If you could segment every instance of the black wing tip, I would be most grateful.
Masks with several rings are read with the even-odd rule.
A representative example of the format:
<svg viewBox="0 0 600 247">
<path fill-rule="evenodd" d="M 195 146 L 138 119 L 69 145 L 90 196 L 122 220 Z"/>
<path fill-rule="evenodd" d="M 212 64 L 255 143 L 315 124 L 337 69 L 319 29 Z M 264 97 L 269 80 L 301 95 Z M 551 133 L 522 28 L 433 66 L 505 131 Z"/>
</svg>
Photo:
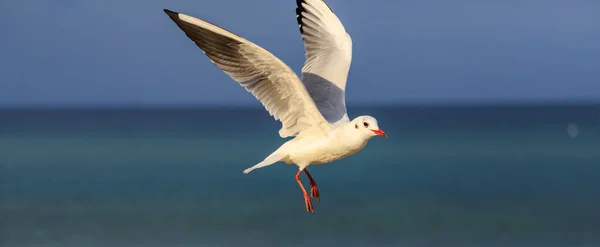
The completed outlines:
<svg viewBox="0 0 600 247">
<path fill-rule="evenodd" d="M 306 11 L 304 7 L 303 8 L 302 3 L 306 3 L 305 2 L 304 0 L 296 0 L 297 5 L 296 9 L 296 13 L 299 14 L 302 12 Z"/>
<path fill-rule="evenodd" d="M 303 0 L 296 0 L 297 5 L 296 12 L 297 17 L 296 17 L 300 32 L 302 35 L 304 32 L 302 26 L 303 26 L 303 22 L 302 20 L 303 18 L 301 14 L 307 10 L 301 4 L 306 2 Z"/>
<path fill-rule="evenodd" d="M 301 34 L 305 34 L 304 33 L 302 26 L 305 24 L 303 24 L 303 20 L 302 13 L 305 12 L 306 12 L 306 10 L 302 5 L 304 2 L 306 5 L 306 0 L 296 0 L 297 7 L 296 8 L 296 13 L 297 17 L 296 17 L 299 27 Z M 323 0 L 322 1 L 332 13 L 334 13 L 330 6 Z"/>
<path fill-rule="evenodd" d="M 166 9 L 163 9 L 166 14 L 173 18 L 173 17 L 177 17 L 177 16 L 179 13 Z"/>
<path fill-rule="evenodd" d="M 306 2 L 305 0 L 296 0 L 297 6 L 299 8 L 300 8 L 304 9 L 301 4 L 303 3 L 307 3 Z M 327 6 L 329 10 L 333 13 L 333 11 L 329 5 L 325 0 L 322 0 L 323 3 Z"/>
</svg>

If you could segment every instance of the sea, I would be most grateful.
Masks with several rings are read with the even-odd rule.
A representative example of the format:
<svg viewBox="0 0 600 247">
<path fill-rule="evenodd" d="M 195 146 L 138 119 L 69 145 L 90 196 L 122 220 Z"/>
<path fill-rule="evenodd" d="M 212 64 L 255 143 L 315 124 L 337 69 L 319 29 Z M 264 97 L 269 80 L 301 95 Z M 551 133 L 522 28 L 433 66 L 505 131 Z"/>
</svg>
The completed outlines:
<svg viewBox="0 0 600 247">
<path fill-rule="evenodd" d="M 0 110 L 0 247 L 37 246 L 109 247 L 132 246 L 148 247 L 163 246 L 335 246 L 466 246 L 541 246 L 600 246 L 600 105 L 441 105 L 437 106 L 349 106 L 349 116 L 368 115 L 375 116 L 388 138 L 374 137 L 360 153 L 332 163 L 308 167 L 320 190 L 321 201 L 314 201 L 315 215 L 307 213 L 301 191 L 294 178 L 296 166 L 279 163 L 243 175 L 243 170 L 259 162 L 286 141 L 277 135 L 281 125 L 260 108 L 129 107 L 83 108 L 20 108 Z M 304 186 L 310 186 L 303 174 Z"/>
</svg>

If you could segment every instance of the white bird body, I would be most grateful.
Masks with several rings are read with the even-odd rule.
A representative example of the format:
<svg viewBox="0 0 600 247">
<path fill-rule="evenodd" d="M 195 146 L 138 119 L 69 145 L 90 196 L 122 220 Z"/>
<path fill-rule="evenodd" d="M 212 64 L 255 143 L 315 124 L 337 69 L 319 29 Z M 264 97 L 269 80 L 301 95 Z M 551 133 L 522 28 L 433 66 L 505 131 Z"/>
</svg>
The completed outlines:
<svg viewBox="0 0 600 247">
<path fill-rule="evenodd" d="M 209 58 L 212 62 L 259 100 L 271 116 L 283 123 L 279 133 L 282 138 L 294 136 L 261 162 L 245 170 L 244 174 L 280 161 L 298 166 L 296 179 L 303 191 L 307 210 L 315 212 L 299 177 L 303 170 L 311 181 L 311 195 L 319 200 L 319 193 L 315 182 L 306 169 L 310 164 L 325 164 L 342 159 L 363 149 L 369 140 L 376 135 L 388 137 L 378 126 L 376 119 L 370 116 L 359 116 L 351 121 L 348 117 L 345 102 L 345 88 L 352 57 L 352 40 L 337 17 L 323 0 L 296 0 L 297 6 L 296 13 L 306 52 L 306 61 L 302 69 L 302 80 L 297 76 L 287 65 L 265 49 L 237 35 L 215 25 L 197 18 L 165 9 L 166 13 L 180 28 Z"/>
<path fill-rule="evenodd" d="M 346 126 L 342 126 L 342 128 L 334 128 L 328 135 L 320 136 L 312 136 L 310 137 L 297 139 L 295 138 L 287 142 L 281 146 L 280 151 L 286 152 L 287 156 L 283 161 L 287 164 L 297 164 L 301 170 L 311 164 L 324 164 L 339 160 L 357 152 L 365 146 L 367 142 L 367 140 L 356 135 L 346 135 L 343 130 Z"/>
<path fill-rule="evenodd" d="M 323 136 L 318 136 L 301 139 L 293 139 L 282 145 L 281 149 L 284 149 L 287 154 L 287 158 L 282 160 L 288 164 L 297 164 L 301 170 L 312 164 L 324 164 L 339 160 L 355 153 L 362 149 L 367 144 L 367 140 L 358 136 L 345 134 L 342 128 L 335 128 L 329 135 Z"/>
<path fill-rule="evenodd" d="M 352 122 L 346 122 L 333 127 L 330 131 L 324 134 L 318 134 L 299 136 L 288 141 L 282 145 L 262 162 L 245 170 L 244 173 L 248 173 L 255 169 L 270 165 L 278 161 L 282 161 L 288 164 L 296 164 L 301 171 L 310 165 L 317 164 L 324 164 L 339 160 L 356 153 L 366 146 L 370 138 L 374 136 L 374 133 L 363 131 L 364 132 L 355 131 L 357 125 Z M 372 117 L 365 116 L 359 120 L 372 122 L 375 121 Z"/>
</svg>

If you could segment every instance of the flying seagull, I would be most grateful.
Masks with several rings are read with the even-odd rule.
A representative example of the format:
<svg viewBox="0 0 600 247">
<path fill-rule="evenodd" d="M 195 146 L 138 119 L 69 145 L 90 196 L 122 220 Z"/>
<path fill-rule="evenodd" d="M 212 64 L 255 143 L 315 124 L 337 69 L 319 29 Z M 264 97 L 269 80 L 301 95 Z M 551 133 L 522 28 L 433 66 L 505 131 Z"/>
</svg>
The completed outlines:
<svg viewBox="0 0 600 247">
<path fill-rule="evenodd" d="M 359 116 L 350 121 L 348 117 L 345 102 L 345 88 L 352 57 L 352 43 L 351 38 L 337 17 L 323 0 L 297 0 L 296 16 L 306 52 L 306 61 L 302 69 L 301 79 L 284 63 L 271 53 L 257 45 L 235 34 L 213 24 L 185 14 L 164 10 L 175 23 L 205 54 L 214 64 L 256 97 L 271 115 L 282 124 L 279 134 L 282 138 L 293 137 L 259 163 L 243 171 L 246 174 L 256 169 L 268 166 L 280 161 L 298 166 L 295 178 L 303 193 L 307 212 L 314 213 L 311 197 L 320 200 L 319 189 L 306 167 L 313 164 L 324 164 L 339 160 L 360 151 L 373 136 L 388 136 L 379 128 L 377 120 L 371 116 Z M 300 176 L 304 171 L 311 183 L 310 198 L 301 181 Z"/>
</svg>

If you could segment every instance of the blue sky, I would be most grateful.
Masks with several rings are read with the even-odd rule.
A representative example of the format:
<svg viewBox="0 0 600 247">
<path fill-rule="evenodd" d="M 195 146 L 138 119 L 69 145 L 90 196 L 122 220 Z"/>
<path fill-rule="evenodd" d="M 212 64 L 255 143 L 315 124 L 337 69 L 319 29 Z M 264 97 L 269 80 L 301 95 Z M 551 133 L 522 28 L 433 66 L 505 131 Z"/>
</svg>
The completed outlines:
<svg viewBox="0 0 600 247">
<path fill-rule="evenodd" d="M 214 66 L 162 11 L 166 8 L 207 20 L 242 36 L 272 52 L 298 73 L 304 61 L 304 51 L 295 18 L 295 0 L 244 1 L 240 0 L 110 0 L 102 1 L 52 0 L 7 0 L 1 2 L 0 29 L 0 106 L 43 105 L 232 105 L 259 106 L 254 97 Z M 354 42 L 353 59 L 347 86 L 347 104 L 465 103 L 600 100 L 600 2 L 596 0 L 528 0 L 524 1 L 440 0 L 327 0 L 344 24 Z"/>
</svg>

